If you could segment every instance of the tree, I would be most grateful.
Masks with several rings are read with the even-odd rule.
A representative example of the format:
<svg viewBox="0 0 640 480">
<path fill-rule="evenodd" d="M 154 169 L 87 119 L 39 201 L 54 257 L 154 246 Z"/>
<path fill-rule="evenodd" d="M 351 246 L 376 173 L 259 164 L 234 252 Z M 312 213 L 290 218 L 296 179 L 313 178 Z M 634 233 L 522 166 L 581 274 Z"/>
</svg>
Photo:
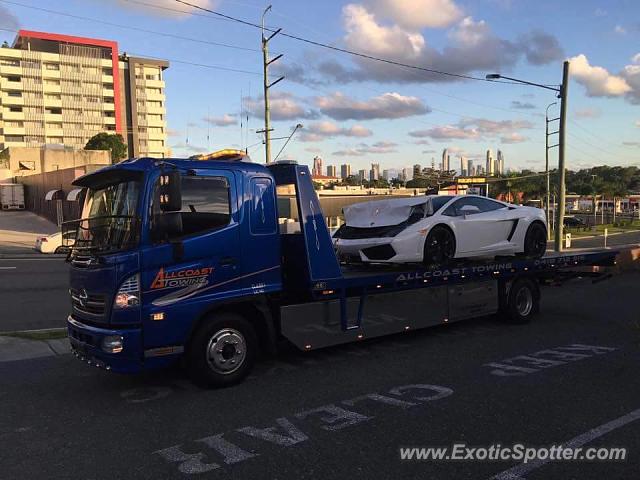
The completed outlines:
<svg viewBox="0 0 640 480">
<path fill-rule="evenodd" d="M 107 150 L 111 152 L 111 159 L 113 163 L 115 163 L 127 157 L 127 146 L 124 142 L 123 137 L 119 134 L 109 134 L 104 131 L 93 136 L 87 143 L 84 150 Z"/>
</svg>

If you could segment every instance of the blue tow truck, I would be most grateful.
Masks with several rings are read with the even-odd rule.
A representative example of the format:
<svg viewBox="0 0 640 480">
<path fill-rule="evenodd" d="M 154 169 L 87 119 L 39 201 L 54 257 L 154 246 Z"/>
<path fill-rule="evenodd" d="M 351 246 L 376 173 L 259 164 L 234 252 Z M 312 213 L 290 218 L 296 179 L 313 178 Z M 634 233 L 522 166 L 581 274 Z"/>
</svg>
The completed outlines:
<svg viewBox="0 0 640 480">
<path fill-rule="evenodd" d="M 541 282 L 589 274 L 586 267 L 609 266 L 615 262 L 615 252 L 608 251 L 543 257 L 539 259 L 503 258 L 488 262 L 461 262 L 437 266 L 413 265 L 340 265 L 307 167 L 289 161 L 260 166 L 240 156 L 226 160 L 166 159 L 143 158 L 127 160 L 78 178 L 74 184 L 87 190 L 81 219 L 63 225 L 76 230 L 76 240 L 69 255 L 71 311 L 66 324 L 73 353 L 88 364 L 121 373 L 133 373 L 163 367 L 182 359 L 195 382 L 209 386 L 224 386 L 239 382 L 248 375 L 259 353 L 274 353 L 284 340 L 304 351 L 498 313 L 513 322 L 525 322 L 538 312 Z"/>
</svg>

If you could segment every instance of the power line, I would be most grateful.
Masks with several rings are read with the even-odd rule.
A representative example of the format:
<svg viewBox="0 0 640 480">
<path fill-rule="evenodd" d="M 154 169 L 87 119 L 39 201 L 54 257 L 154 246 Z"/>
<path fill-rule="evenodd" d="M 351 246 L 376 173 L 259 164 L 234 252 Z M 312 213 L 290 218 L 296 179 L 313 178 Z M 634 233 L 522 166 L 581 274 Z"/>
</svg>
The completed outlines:
<svg viewBox="0 0 640 480">
<path fill-rule="evenodd" d="M 491 83 L 497 83 L 493 80 L 488 80 L 484 78 L 464 74 L 460 74 L 422 67 L 375 56 L 363 53 L 308 39 L 300 36 L 279 31 L 279 34 L 285 37 L 308 44 L 362 58 L 387 64 L 406 68 L 445 76 Z M 189 2 L 184 0 L 173 0 L 179 3 L 186 5 L 195 9 L 210 13 L 220 18 L 222 18 L 255 28 L 261 29 L 262 26 L 252 22 L 215 11 Z M 272 33 L 278 31 L 266 27 L 264 28 Z M 496 82 L 499 83 L 516 83 L 514 82 Z"/>
<path fill-rule="evenodd" d="M 158 35 L 167 38 L 171 38 L 209 45 L 245 51 L 258 52 L 261 50 L 231 44 L 206 40 L 178 35 L 166 32 L 162 32 L 126 25 L 119 24 L 89 17 L 82 16 L 24 4 L 8 0 L 0 0 L 0 2 L 43 12 L 81 20 L 89 21 L 109 26 L 136 31 L 154 35 Z M 136 3 L 145 3 L 143 2 L 133 2 Z"/>
</svg>

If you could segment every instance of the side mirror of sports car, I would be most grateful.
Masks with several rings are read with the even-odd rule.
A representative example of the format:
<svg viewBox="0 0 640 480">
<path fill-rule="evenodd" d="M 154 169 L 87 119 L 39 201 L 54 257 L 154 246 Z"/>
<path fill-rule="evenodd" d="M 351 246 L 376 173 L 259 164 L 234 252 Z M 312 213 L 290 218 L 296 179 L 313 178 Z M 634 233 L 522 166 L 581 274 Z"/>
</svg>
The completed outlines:
<svg viewBox="0 0 640 480">
<path fill-rule="evenodd" d="M 473 214 L 480 213 L 480 209 L 477 206 L 473 205 L 465 205 L 460 208 L 460 212 L 462 216 L 466 218 L 467 215 L 471 215 Z"/>
</svg>

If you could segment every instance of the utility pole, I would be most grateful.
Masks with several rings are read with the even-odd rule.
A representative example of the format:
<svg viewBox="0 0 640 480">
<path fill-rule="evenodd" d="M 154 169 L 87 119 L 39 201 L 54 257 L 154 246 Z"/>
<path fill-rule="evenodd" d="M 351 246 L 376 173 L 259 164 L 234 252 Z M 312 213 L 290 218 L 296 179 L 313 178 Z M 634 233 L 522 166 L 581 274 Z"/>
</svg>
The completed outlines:
<svg viewBox="0 0 640 480">
<path fill-rule="evenodd" d="M 271 39 L 281 31 L 280 28 L 274 31 L 269 37 L 265 37 L 264 19 L 267 12 L 271 10 L 272 6 L 270 4 L 264 11 L 262 15 L 261 30 L 261 38 L 262 44 L 263 60 L 264 114 L 264 129 L 255 133 L 265 133 L 265 160 L 267 164 L 271 163 L 271 131 L 273 130 L 270 126 L 269 91 L 272 86 L 284 79 L 284 75 L 273 82 L 269 84 L 268 73 L 268 66 L 279 59 L 284 55 L 280 54 L 269 61 L 268 44 Z"/>
<path fill-rule="evenodd" d="M 557 144 L 549 147 L 549 136 L 559 132 L 555 132 L 549 133 L 549 124 L 550 122 L 559 120 L 559 117 L 550 120 L 549 118 L 548 111 L 550 107 L 558 104 L 555 101 L 546 107 L 545 122 L 545 163 L 546 185 L 546 197 L 545 202 L 546 206 L 545 208 L 547 224 L 547 240 L 551 240 L 551 229 L 549 228 L 550 222 L 550 185 L 549 162 L 549 149 L 559 146 Z"/>
<path fill-rule="evenodd" d="M 558 149 L 559 161 L 558 184 L 558 194 L 559 196 L 556 215 L 556 228 L 554 234 L 554 246 L 556 252 L 563 252 L 562 240 L 565 207 L 566 183 L 565 185 L 566 170 L 565 153 L 567 100 L 569 81 L 569 61 L 565 61 L 563 67 L 563 74 L 562 83 L 560 89 L 560 108 L 559 131 Z"/>
</svg>

